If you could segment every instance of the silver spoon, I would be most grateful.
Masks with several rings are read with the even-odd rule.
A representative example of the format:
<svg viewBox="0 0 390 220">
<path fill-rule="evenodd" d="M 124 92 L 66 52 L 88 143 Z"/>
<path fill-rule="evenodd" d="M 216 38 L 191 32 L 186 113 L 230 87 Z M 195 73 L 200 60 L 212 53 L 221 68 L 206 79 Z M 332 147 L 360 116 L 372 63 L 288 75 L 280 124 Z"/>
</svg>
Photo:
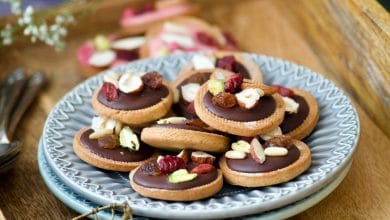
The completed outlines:
<svg viewBox="0 0 390 220">
<path fill-rule="evenodd" d="M 45 83 L 46 79 L 45 74 L 41 72 L 37 72 L 30 77 L 27 84 L 26 84 L 24 89 L 16 106 L 14 107 L 7 131 L 8 138 L 12 138 L 17 125 L 25 112 L 34 100 Z M 15 145 L 9 148 L 13 150 L 10 150 L 8 154 L 8 159 L 4 160 L 4 162 L 0 162 L 0 173 L 4 173 L 7 170 L 11 168 L 14 161 L 15 161 L 20 150 L 20 145 Z"/>
</svg>

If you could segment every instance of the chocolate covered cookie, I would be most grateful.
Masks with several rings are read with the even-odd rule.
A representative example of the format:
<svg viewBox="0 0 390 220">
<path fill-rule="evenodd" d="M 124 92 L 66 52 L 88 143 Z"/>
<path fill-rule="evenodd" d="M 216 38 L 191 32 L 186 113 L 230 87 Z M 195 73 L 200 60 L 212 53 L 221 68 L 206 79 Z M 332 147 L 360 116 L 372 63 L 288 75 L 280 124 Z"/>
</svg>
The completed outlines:
<svg viewBox="0 0 390 220">
<path fill-rule="evenodd" d="M 172 117 L 158 120 L 157 123 L 143 129 L 141 135 L 142 141 L 154 147 L 166 150 L 178 150 L 185 149 L 198 150 L 212 152 L 223 152 L 227 150 L 229 146 L 229 138 L 228 138 L 222 134 L 210 129 L 208 126 L 198 119 L 190 120 L 183 117 Z"/>
<path fill-rule="evenodd" d="M 138 126 L 157 120 L 166 114 L 170 109 L 173 99 L 173 94 L 169 86 L 158 72 L 149 72 L 145 74 L 126 73 L 121 75 L 112 72 L 112 73 L 104 75 L 104 82 L 102 86 L 93 93 L 92 100 L 92 105 L 94 108 L 100 115 L 114 119 L 133 126 Z"/>
<path fill-rule="evenodd" d="M 253 138 L 249 143 L 245 141 L 239 141 L 232 144 L 232 150 L 226 152 L 224 156 L 220 158 L 219 165 L 227 182 L 233 185 L 248 187 L 258 187 L 272 185 L 286 182 L 296 177 L 305 171 L 311 165 L 311 154 L 308 146 L 304 143 L 298 140 L 292 139 L 287 136 L 278 136 L 261 143 L 258 138 Z"/>
<path fill-rule="evenodd" d="M 223 183 L 223 179 L 221 171 L 214 166 L 214 156 L 201 152 L 194 152 L 191 154 L 183 150 L 178 156 L 169 155 L 159 156 L 157 160 L 150 161 L 143 164 L 139 167 L 131 172 L 129 177 L 132 188 L 137 192 L 143 196 L 151 198 L 173 201 L 193 201 L 209 197 L 215 194 L 221 190 Z M 202 154 L 201 158 L 197 155 Z"/>
<path fill-rule="evenodd" d="M 133 132 L 131 128 L 127 126 L 124 126 L 119 122 L 112 119 L 108 119 L 100 117 L 94 117 L 92 121 L 91 127 L 83 128 L 77 132 L 73 140 L 73 148 L 76 154 L 80 159 L 93 166 L 107 170 L 120 171 L 129 171 L 143 163 L 157 156 L 154 149 L 140 140 L 137 134 Z"/>
<path fill-rule="evenodd" d="M 211 79 L 201 87 L 196 95 L 194 104 L 196 113 L 201 120 L 210 126 L 220 131 L 241 136 L 253 136 L 271 131 L 275 128 L 283 121 L 284 115 L 284 104 L 280 95 L 274 92 L 277 90 L 263 84 L 255 83 L 248 80 L 244 80 L 241 74 L 234 74 L 230 72 L 221 70 L 214 70 L 212 75 L 216 75 L 216 78 Z"/>
</svg>

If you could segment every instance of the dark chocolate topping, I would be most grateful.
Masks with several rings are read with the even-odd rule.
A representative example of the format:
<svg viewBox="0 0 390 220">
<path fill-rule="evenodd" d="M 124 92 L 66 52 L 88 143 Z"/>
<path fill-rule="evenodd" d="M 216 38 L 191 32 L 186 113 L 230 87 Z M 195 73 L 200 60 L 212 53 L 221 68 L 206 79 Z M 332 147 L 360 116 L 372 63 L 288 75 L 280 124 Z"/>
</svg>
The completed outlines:
<svg viewBox="0 0 390 220">
<path fill-rule="evenodd" d="M 135 173 L 133 179 L 136 184 L 149 188 L 165 189 L 172 190 L 182 190 L 196 187 L 200 186 L 205 185 L 215 180 L 218 176 L 218 174 L 217 169 L 214 168 L 211 172 L 204 174 L 198 174 L 198 175 L 194 180 L 186 182 L 178 183 L 170 183 L 168 180 L 168 175 L 154 176 L 150 176 L 145 174 L 141 172 L 141 169 L 138 169 Z M 193 164 L 187 166 L 187 170 L 191 170 L 194 166 Z"/>
<path fill-rule="evenodd" d="M 210 77 L 211 73 L 209 72 L 202 72 L 191 75 L 180 83 L 176 88 L 178 89 L 180 98 L 178 103 L 174 104 L 172 107 L 173 111 L 178 115 L 183 116 L 187 118 L 192 119 L 199 118 L 195 115 L 193 115 L 187 112 L 186 110 L 189 103 L 185 101 L 182 97 L 181 92 L 181 86 L 185 85 L 189 83 L 197 83 L 201 85 L 207 81 Z"/>
<path fill-rule="evenodd" d="M 172 128 L 181 129 L 197 131 L 212 133 L 212 132 L 204 128 L 200 127 L 194 126 L 183 124 L 155 124 L 150 127 L 155 127 Z"/>
<path fill-rule="evenodd" d="M 132 94 L 127 94 L 119 91 L 119 98 L 114 101 L 108 101 L 100 90 L 97 98 L 99 102 L 108 107 L 113 109 L 124 110 L 136 110 L 146 108 L 156 104 L 160 102 L 162 98 L 167 97 L 169 92 L 167 87 L 163 86 L 158 89 L 152 89 L 147 86 L 146 85 L 141 92 Z"/>
<path fill-rule="evenodd" d="M 283 135 L 292 131 L 301 125 L 307 117 L 309 113 L 309 107 L 304 97 L 296 95 L 295 95 L 291 98 L 294 99 L 299 105 L 298 112 L 296 113 L 290 113 L 286 112 L 285 115 L 283 122 L 280 125 Z"/>
<path fill-rule="evenodd" d="M 284 168 L 292 164 L 299 159 L 300 155 L 299 149 L 295 146 L 289 148 L 287 156 L 266 156 L 266 161 L 262 164 L 255 161 L 249 153 L 245 159 L 230 159 L 226 158 L 226 162 L 229 168 L 235 171 L 247 173 L 258 173 L 269 172 Z"/>
<path fill-rule="evenodd" d="M 109 159 L 116 161 L 129 162 L 135 162 L 145 160 L 152 156 L 153 152 L 154 152 L 152 148 L 146 144 L 142 142 L 140 142 L 141 145 L 138 151 L 132 151 L 127 148 L 119 147 L 112 149 L 108 149 L 100 147 L 98 143 L 97 139 L 90 139 L 89 136 L 93 131 L 92 129 L 89 129 L 82 134 L 80 139 L 81 143 L 93 153 L 99 156 L 104 158 Z"/>
<path fill-rule="evenodd" d="M 244 109 L 237 105 L 232 108 L 224 108 L 213 104 L 212 99 L 213 95 L 208 92 L 204 96 L 203 100 L 206 108 L 212 113 L 220 117 L 230 120 L 243 122 L 254 121 L 260 120 L 268 117 L 275 112 L 276 106 L 276 102 L 272 96 L 265 96 L 261 97 L 258 104 L 254 108 L 250 109 Z"/>
</svg>

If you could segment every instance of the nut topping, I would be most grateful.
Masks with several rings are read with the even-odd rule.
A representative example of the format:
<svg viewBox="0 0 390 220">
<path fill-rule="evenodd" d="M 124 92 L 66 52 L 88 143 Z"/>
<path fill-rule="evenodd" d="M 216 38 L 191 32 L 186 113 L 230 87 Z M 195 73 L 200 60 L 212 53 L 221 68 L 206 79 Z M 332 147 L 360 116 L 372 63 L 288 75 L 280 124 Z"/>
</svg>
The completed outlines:
<svg viewBox="0 0 390 220">
<path fill-rule="evenodd" d="M 94 132 L 89 135 L 89 139 L 97 139 L 104 136 L 112 134 L 113 130 L 111 129 L 98 129 L 100 130 L 95 130 Z"/>
<path fill-rule="evenodd" d="M 134 93 L 142 91 L 142 90 L 144 86 L 143 82 L 139 76 L 133 75 L 130 73 L 126 73 L 122 75 L 119 80 L 119 90 L 123 92 L 124 93 Z"/>
<path fill-rule="evenodd" d="M 291 113 L 296 113 L 298 112 L 299 104 L 300 103 L 297 103 L 294 99 L 287 97 L 282 97 L 283 101 L 285 105 L 285 111 Z"/>
<path fill-rule="evenodd" d="M 188 83 L 188 84 L 181 86 L 181 92 L 182 96 L 185 101 L 190 102 L 194 101 L 196 94 L 200 88 L 200 85 L 196 83 Z"/>
<path fill-rule="evenodd" d="M 92 54 L 88 61 L 88 64 L 94 67 L 100 68 L 109 66 L 116 58 L 116 54 L 114 51 L 110 50 L 105 50 L 107 51 L 99 51 Z"/>
<path fill-rule="evenodd" d="M 250 144 L 247 142 L 243 140 L 239 140 L 236 142 L 232 143 L 231 147 L 234 151 L 238 151 L 246 153 L 250 153 Z"/>
<path fill-rule="evenodd" d="M 213 97 L 212 98 L 212 103 L 215 105 L 225 108 L 230 108 L 234 107 L 237 103 L 236 97 L 232 94 L 227 92 L 222 92 L 217 95 Z"/>
<path fill-rule="evenodd" d="M 157 121 L 157 124 L 185 124 L 186 118 L 184 117 L 171 117 L 167 118 L 161 119 Z"/>
<path fill-rule="evenodd" d="M 103 81 L 106 82 L 113 84 L 117 89 L 118 87 L 118 82 L 120 75 L 117 73 L 112 71 L 108 73 L 103 76 Z"/>
<path fill-rule="evenodd" d="M 267 141 L 265 144 L 266 147 L 276 146 L 279 147 L 284 147 L 288 148 L 292 146 L 293 146 L 293 142 L 290 136 L 286 135 L 281 135 L 272 138 L 268 140 Z"/>
<path fill-rule="evenodd" d="M 228 151 L 225 153 L 225 157 L 231 159 L 245 159 L 246 157 L 246 153 L 242 152 L 243 151 L 239 151 L 229 150 L 231 151 Z"/>
<path fill-rule="evenodd" d="M 191 156 L 191 160 L 199 164 L 207 163 L 209 164 L 213 164 L 215 160 L 215 157 L 213 155 L 200 151 L 194 151 L 196 152 L 192 152 Z"/>
<path fill-rule="evenodd" d="M 183 159 L 185 163 L 189 163 L 188 162 L 190 158 L 190 155 L 188 151 L 185 149 L 183 149 L 177 156 Z"/>
<path fill-rule="evenodd" d="M 195 70 L 212 69 L 216 68 L 215 67 L 215 61 L 210 58 L 210 57 L 203 55 L 194 55 L 192 58 L 192 62 Z"/>
<path fill-rule="evenodd" d="M 251 142 L 250 152 L 253 159 L 257 162 L 261 164 L 263 164 L 264 163 L 266 159 L 266 155 L 263 148 L 261 144 L 257 138 L 254 138 Z"/>
<path fill-rule="evenodd" d="M 278 136 L 282 135 L 282 131 L 281 131 L 280 127 L 276 127 L 275 129 L 265 134 L 260 135 L 260 136 L 263 140 L 267 140 L 266 141 L 271 139 L 277 136 Z"/>
<path fill-rule="evenodd" d="M 246 109 L 251 109 L 256 106 L 260 98 L 260 97 L 264 95 L 264 93 L 261 89 L 255 88 L 247 88 L 249 89 L 245 89 L 235 95 L 236 99 L 237 97 L 238 104 L 242 107 Z"/>
<path fill-rule="evenodd" d="M 267 147 L 264 151 L 265 155 L 268 156 L 284 156 L 288 154 L 288 150 L 286 148 L 282 147 Z"/>
<path fill-rule="evenodd" d="M 120 145 L 123 147 L 128 148 L 131 150 L 138 151 L 140 146 L 140 144 L 137 135 L 130 129 L 131 128 L 127 126 L 123 128 L 120 133 L 119 136 Z"/>
<path fill-rule="evenodd" d="M 109 134 L 98 138 L 97 141 L 98 141 L 98 145 L 103 148 L 110 149 L 116 148 L 118 145 L 118 137 L 116 135 L 112 134 Z"/>
</svg>

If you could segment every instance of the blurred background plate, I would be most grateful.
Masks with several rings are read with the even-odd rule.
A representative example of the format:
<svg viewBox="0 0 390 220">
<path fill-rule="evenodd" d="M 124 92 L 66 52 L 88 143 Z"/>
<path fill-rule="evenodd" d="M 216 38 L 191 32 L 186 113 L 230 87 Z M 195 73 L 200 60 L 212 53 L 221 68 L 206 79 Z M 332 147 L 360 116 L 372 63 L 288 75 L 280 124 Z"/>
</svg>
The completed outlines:
<svg viewBox="0 0 390 220">
<path fill-rule="evenodd" d="M 320 75 L 304 67 L 285 61 L 265 56 L 250 54 L 242 54 L 253 59 L 260 67 L 264 75 L 265 83 L 272 84 L 280 84 L 290 87 L 297 87 L 307 90 L 315 96 L 319 104 L 321 115 L 317 126 L 313 133 L 304 141 L 311 147 L 312 157 L 312 166 L 303 174 L 287 183 L 272 186 L 251 189 L 231 186 L 226 184 L 220 193 L 208 199 L 186 203 L 161 201 L 145 198 L 136 193 L 129 185 L 128 173 L 110 172 L 92 167 L 80 160 L 74 153 L 72 147 L 72 140 L 75 133 L 81 128 L 89 125 L 91 120 L 95 113 L 92 109 L 90 102 L 93 91 L 101 85 L 104 72 L 83 82 L 60 100 L 50 114 L 45 124 L 43 135 L 43 149 L 49 165 L 60 179 L 76 193 L 97 204 L 102 205 L 114 202 L 128 201 L 136 215 L 165 218 L 222 218 L 248 215 L 278 208 L 302 199 L 314 193 L 334 180 L 350 161 L 355 150 L 359 135 L 359 123 L 356 111 L 342 91 L 331 82 Z M 183 66 L 190 60 L 192 54 L 176 54 L 167 57 L 142 60 L 118 67 L 115 71 L 124 72 L 129 70 L 138 71 L 145 71 L 156 70 L 162 73 L 168 80 L 172 80 Z"/>
</svg>

